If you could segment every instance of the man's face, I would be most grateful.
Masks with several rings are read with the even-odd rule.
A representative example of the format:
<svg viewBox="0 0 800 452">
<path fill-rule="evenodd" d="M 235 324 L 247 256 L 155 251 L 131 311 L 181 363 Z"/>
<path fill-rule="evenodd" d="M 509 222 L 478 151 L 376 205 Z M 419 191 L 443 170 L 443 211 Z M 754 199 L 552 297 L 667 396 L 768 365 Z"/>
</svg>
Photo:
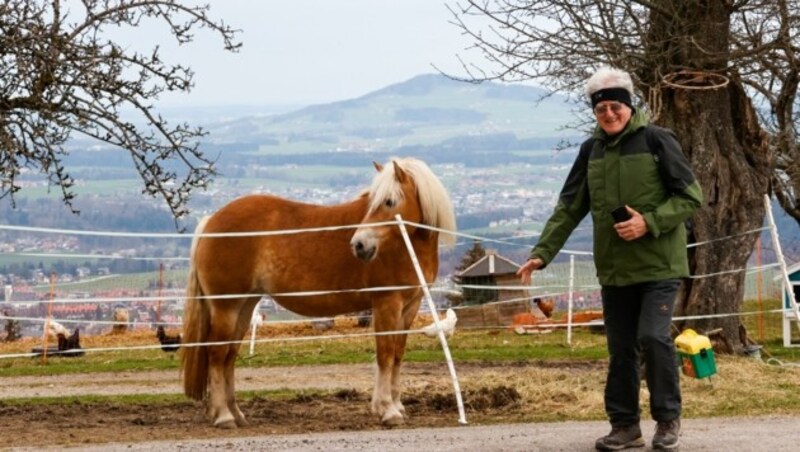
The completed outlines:
<svg viewBox="0 0 800 452">
<path fill-rule="evenodd" d="M 621 132 L 626 126 L 632 115 L 632 109 L 626 105 L 622 103 L 614 101 L 602 101 L 595 106 L 594 111 L 598 124 L 608 135 L 615 135 Z"/>
</svg>

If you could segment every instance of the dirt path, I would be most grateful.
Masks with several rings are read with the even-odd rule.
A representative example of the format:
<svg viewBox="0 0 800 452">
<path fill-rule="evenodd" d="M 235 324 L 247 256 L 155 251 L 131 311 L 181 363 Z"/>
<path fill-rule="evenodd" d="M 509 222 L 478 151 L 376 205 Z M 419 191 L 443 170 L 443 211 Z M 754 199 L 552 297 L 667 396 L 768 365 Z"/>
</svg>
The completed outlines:
<svg viewBox="0 0 800 452">
<path fill-rule="evenodd" d="M 123 442 L 131 444 L 155 440 L 216 439 L 268 435 L 339 431 L 359 431 L 380 430 L 381 426 L 369 409 L 373 380 L 373 365 L 356 364 L 265 368 L 237 368 L 237 390 L 303 389 L 307 391 L 288 400 L 269 400 L 257 397 L 239 404 L 251 423 L 249 427 L 226 431 L 211 427 L 201 403 L 189 401 L 143 404 L 62 402 L 57 404 L 30 403 L 21 405 L 4 403 L 2 399 L 26 397 L 59 397 L 83 395 L 167 394 L 181 392 L 180 380 L 176 371 L 165 371 L 83 374 L 49 377 L 0 377 L 0 413 L 3 440 L 0 447 L 55 447 Z M 405 428 L 437 427 L 458 425 L 458 413 L 450 377 L 445 363 L 410 363 L 403 366 L 406 388 L 403 399 L 410 416 Z M 493 384 L 482 386 L 482 379 L 509 372 L 516 365 L 459 364 L 459 378 L 470 418 L 475 422 L 519 418 L 520 395 L 512 388 Z"/>
<path fill-rule="evenodd" d="M 15 397 L 56 397 L 86 395 L 160 394 L 182 393 L 182 387 L 178 371 L 157 371 L 83 374 L 63 376 L 0 377 L 0 399 Z M 236 368 L 237 390 L 303 389 L 308 388 L 332 389 L 343 387 L 361 388 L 371 385 L 372 375 L 371 365 L 331 365 L 329 366 L 307 366 L 263 368 Z"/>
</svg>

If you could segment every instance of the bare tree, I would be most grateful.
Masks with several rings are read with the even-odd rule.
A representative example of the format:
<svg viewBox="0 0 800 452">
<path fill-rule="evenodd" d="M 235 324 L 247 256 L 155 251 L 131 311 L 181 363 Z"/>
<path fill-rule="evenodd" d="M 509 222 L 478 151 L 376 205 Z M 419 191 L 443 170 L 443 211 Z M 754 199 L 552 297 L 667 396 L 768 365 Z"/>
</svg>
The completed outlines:
<svg viewBox="0 0 800 452">
<path fill-rule="evenodd" d="M 77 134 L 124 149 L 130 153 L 134 165 L 144 182 L 144 193 L 154 197 L 163 197 L 176 220 L 187 213 L 186 205 L 191 191 L 205 186 L 215 174 L 213 162 L 198 149 L 197 139 L 205 134 L 204 130 L 184 124 L 172 125 L 155 111 L 153 103 L 165 91 L 191 91 L 193 75 L 192 69 L 162 61 L 158 46 L 146 54 L 127 49 L 106 37 L 108 30 L 121 27 L 136 27 L 145 20 L 161 21 L 180 45 L 191 42 L 197 29 L 206 28 L 220 36 L 226 50 L 235 51 L 241 46 L 234 40 L 236 31 L 223 23 L 210 20 L 207 6 L 187 6 L 176 0 L 0 0 L 0 198 L 9 197 L 14 203 L 14 195 L 21 187 L 19 178 L 23 170 L 38 172 L 46 176 L 51 186 L 60 190 L 64 203 L 74 212 L 74 181 L 63 164 L 68 140 Z M 124 113 L 123 109 L 134 110 L 134 115 Z"/>
<path fill-rule="evenodd" d="M 790 214 L 800 222 L 800 164 L 796 120 L 800 40 L 798 36 L 800 2 L 781 0 L 537 0 L 463 0 L 451 6 L 455 24 L 473 39 L 473 50 L 483 54 L 486 64 L 463 66 L 472 80 L 534 81 L 582 100 L 582 83 L 601 65 L 612 65 L 633 73 L 639 95 L 656 122 L 675 130 L 702 186 L 706 202 L 692 220 L 690 241 L 708 243 L 690 249 L 690 263 L 693 275 L 718 275 L 690 280 L 678 306 L 679 314 L 696 315 L 740 312 L 743 295 L 745 268 L 764 218 L 763 195 L 772 192 Z M 741 350 L 740 325 L 738 317 L 693 320 L 685 323 L 701 331 L 722 327 L 724 347 L 731 351 Z"/>
</svg>

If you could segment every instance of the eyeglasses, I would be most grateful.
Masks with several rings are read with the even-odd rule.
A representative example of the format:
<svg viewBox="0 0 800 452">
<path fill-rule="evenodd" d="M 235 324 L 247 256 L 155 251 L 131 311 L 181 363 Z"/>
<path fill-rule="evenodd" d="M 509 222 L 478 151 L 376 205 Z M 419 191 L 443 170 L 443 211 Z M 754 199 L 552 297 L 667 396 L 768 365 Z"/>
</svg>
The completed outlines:
<svg viewBox="0 0 800 452">
<path fill-rule="evenodd" d="M 613 114 L 617 114 L 621 111 L 624 106 L 625 105 L 621 103 L 616 102 L 614 103 L 610 103 L 606 104 L 598 105 L 594 108 L 594 113 L 599 116 L 604 114 L 610 110 Z"/>
</svg>

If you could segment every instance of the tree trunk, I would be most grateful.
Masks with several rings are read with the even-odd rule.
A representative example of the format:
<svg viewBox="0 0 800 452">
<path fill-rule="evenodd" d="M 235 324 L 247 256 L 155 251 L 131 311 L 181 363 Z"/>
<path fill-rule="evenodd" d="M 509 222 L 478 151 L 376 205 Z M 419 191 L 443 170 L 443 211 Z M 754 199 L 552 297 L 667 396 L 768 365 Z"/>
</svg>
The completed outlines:
<svg viewBox="0 0 800 452">
<path fill-rule="evenodd" d="M 703 189 L 704 204 L 691 220 L 690 241 L 700 243 L 689 250 L 690 267 L 693 278 L 688 280 L 676 306 L 676 316 L 699 316 L 711 314 L 735 314 L 740 312 L 744 293 L 745 269 L 759 233 L 743 233 L 762 227 L 765 212 L 763 197 L 768 192 L 770 161 L 767 136 L 761 128 L 754 109 L 733 69 L 728 69 L 727 53 L 730 16 L 724 1 L 705 1 L 665 0 L 658 3 L 677 17 L 669 17 L 655 12 L 651 13 L 652 26 L 648 42 L 655 59 L 654 64 L 665 74 L 683 70 L 698 71 L 725 75 L 730 80 L 726 86 L 715 89 L 672 88 L 662 85 L 659 123 L 675 131 Z M 679 328 L 690 327 L 701 333 L 718 328 L 723 329 L 716 344 L 718 351 L 732 353 L 741 352 L 744 338 L 740 338 L 741 319 L 734 315 L 717 318 L 690 319 L 680 323 Z M 708 277 L 704 275 L 731 272 Z"/>
</svg>

